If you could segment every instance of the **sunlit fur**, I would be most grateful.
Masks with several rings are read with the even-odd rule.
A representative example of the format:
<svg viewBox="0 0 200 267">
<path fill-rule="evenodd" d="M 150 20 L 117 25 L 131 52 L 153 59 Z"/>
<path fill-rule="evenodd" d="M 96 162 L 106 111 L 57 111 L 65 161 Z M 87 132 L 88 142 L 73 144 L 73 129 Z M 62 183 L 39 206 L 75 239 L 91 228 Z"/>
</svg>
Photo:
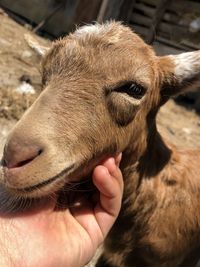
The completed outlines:
<svg viewBox="0 0 200 267">
<path fill-rule="evenodd" d="M 164 141 L 156 129 L 156 115 L 159 109 L 170 97 L 191 89 L 192 85 L 199 84 L 200 72 L 200 52 L 195 52 L 178 56 L 157 57 L 152 49 L 127 27 L 115 22 L 100 25 L 85 26 L 64 38 L 53 43 L 51 47 L 45 55 L 42 62 L 44 91 L 15 127 L 8 138 L 4 156 L 17 159 L 23 158 L 23 154 L 31 144 L 41 148 L 42 153 L 32 161 L 17 170 L 8 170 L 3 168 L 2 182 L 14 195 L 23 195 L 23 189 L 32 187 L 56 177 L 52 183 L 25 194 L 34 197 L 51 194 L 72 181 L 77 181 L 87 176 L 98 163 L 108 156 L 123 152 L 121 167 L 125 183 L 125 188 L 121 212 L 118 219 L 107 238 L 104 245 L 104 252 L 97 266 L 122 267 L 178 267 L 200 244 L 200 202 L 199 198 L 200 188 L 200 151 L 182 151 Z M 117 89 L 120 85 L 131 81 L 145 87 L 146 93 L 139 100 Z M 35 42 L 36 51 L 40 51 L 40 45 Z"/>
</svg>

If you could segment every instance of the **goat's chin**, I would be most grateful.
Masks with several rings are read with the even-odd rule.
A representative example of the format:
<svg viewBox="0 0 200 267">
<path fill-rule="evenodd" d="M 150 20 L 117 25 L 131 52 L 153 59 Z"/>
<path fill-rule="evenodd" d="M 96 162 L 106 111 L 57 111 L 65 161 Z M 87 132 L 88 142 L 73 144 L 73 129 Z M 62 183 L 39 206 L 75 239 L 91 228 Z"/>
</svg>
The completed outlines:
<svg viewBox="0 0 200 267">
<path fill-rule="evenodd" d="M 51 204 L 50 203 L 56 206 L 58 195 L 54 193 L 50 195 L 42 197 L 36 197 L 38 198 L 28 196 L 28 197 L 20 195 L 17 192 L 9 190 L 2 185 L 0 187 L 0 216 L 9 216 L 13 214 L 18 214 L 19 216 L 21 212 L 32 212 L 38 212 L 39 210 L 46 209 L 44 208 Z"/>
<path fill-rule="evenodd" d="M 62 188 L 64 187 L 65 183 L 66 183 L 64 179 L 60 179 L 62 180 L 52 182 L 49 184 L 37 188 L 37 185 L 33 185 L 33 187 L 21 189 L 9 187 L 7 185 L 6 189 L 10 195 L 11 195 L 17 198 L 21 198 L 25 199 L 30 198 L 40 198 L 44 197 L 49 196 L 57 192 Z"/>
<path fill-rule="evenodd" d="M 15 198 L 21 198 L 25 199 L 29 198 L 40 198 L 44 197 L 49 196 L 60 191 L 64 189 L 66 196 L 71 191 L 75 192 L 78 186 L 86 184 L 87 181 L 91 181 L 91 176 L 92 172 L 96 165 L 100 164 L 107 156 L 103 155 L 95 159 L 95 158 L 89 160 L 85 160 L 79 163 L 76 163 L 71 165 L 55 175 L 36 184 L 26 187 L 21 187 L 14 186 L 10 183 L 4 183 L 4 186 L 11 196 Z"/>
</svg>

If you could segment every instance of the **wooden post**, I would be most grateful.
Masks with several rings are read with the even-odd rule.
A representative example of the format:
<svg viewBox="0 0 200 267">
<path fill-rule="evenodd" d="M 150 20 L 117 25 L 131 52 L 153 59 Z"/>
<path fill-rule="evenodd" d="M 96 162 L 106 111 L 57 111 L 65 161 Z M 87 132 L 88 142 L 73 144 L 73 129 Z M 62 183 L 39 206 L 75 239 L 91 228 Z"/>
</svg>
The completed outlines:
<svg viewBox="0 0 200 267">
<path fill-rule="evenodd" d="M 102 0 L 102 2 L 99 13 L 97 19 L 98 22 L 103 22 L 107 20 L 113 19 L 117 19 L 119 15 L 121 6 L 122 6 L 124 0 Z"/>
<path fill-rule="evenodd" d="M 89 0 L 80 0 L 78 4 L 76 10 L 75 15 L 73 19 L 73 24 L 75 21 L 76 25 L 81 25 L 86 23 L 90 23 L 97 20 L 97 15 L 98 17 L 100 7 L 102 2 L 102 0 L 97 0 L 93 1 Z"/>
<path fill-rule="evenodd" d="M 106 10 L 109 4 L 109 0 L 102 0 L 102 2 L 99 13 L 97 18 L 97 22 L 102 23 L 104 19 L 106 12 Z"/>
<path fill-rule="evenodd" d="M 122 6 L 121 4 L 121 9 L 119 15 L 119 20 L 120 20 L 124 21 L 128 23 L 133 10 L 133 8 L 135 4 L 135 1 L 137 0 L 124 0 Z"/>
<path fill-rule="evenodd" d="M 157 6 L 156 10 L 155 15 L 152 22 L 149 33 L 147 37 L 147 43 L 151 44 L 153 42 L 154 38 L 155 35 L 161 21 L 165 12 L 167 7 L 169 6 L 171 1 L 169 0 L 160 0 Z"/>
</svg>

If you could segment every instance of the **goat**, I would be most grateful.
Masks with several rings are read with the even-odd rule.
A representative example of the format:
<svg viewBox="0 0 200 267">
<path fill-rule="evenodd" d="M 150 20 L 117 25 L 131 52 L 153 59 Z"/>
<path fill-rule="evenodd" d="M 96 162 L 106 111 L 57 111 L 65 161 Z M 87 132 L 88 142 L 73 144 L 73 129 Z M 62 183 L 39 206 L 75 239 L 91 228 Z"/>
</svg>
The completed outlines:
<svg viewBox="0 0 200 267">
<path fill-rule="evenodd" d="M 66 37 L 53 43 L 51 47 L 45 47 L 30 38 L 29 43 L 42 57 L 42 78 L 44 90 L 35 102 L 16 125 L 8 137 L 2 161 L 1 176 L 2 182 L 11 194 L 24 197 L 38 197 L 50 194 L 62 188 L 67 182 L 78 181 L 89 174 L 95 166 L 105 158 L 122 151 L 123 155 L 121 166 L 125 184 L 122 208 L 119 216 L 104 244 L 104 251 L 97 266 L 136 267 L 178 267 L 200 244 L 200 170 L 199 165 L 200 151 L 182 151 L 164 141 L 157 130 L 156 123 L 156 115 L 160 107 L 172 96 L 188 91 L 200 83 L 200 51 L 183 53 L 179 55 L 157 57 L 151 47 L 144 43 L 142 39 L 125 26 L 117 22 L 104 23 L 82 27 Z"/>
</svg>

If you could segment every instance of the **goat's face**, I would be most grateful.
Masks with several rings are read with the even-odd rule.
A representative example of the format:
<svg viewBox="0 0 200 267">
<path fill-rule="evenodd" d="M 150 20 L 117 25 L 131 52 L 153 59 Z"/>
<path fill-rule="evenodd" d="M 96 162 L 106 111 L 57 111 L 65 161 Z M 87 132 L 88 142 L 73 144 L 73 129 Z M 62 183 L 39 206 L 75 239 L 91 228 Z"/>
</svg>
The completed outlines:
<svg viewBox="0 0 200 267">
<path fill-rule="evenodd" d="M 37 45 L 34 47 L 41 53 L 45 52 L 43 63 L 43 78 L 44 90 L 36 101 L 17 124 L 9 136 L 5 148 L 2 163 L 3 175 L 3 181 L 8 188 L 18 194 L 30 196 L 44 195 L 57 190 L 67 182 L 79 180 L 93 169 L 95 165 L 108 156 L 124 150 L 133 142 L 132 148 L 136 159 L 141 156 L 145 147 L 148 129 L 147 118 L 152 110 L 156 111 L 162 101 L 161 92 L 165 92 L 163 84 L 168 88 L 173 88 L 168 84 L 175 83 L 179 89 L 182 81 L 189 76 L 180 71 L 179 76 L 175 77 L 175 66 L 180 65 L 171 57 L 157 58 L 151 48 L 129 29 L 117 23 L 109 23 L 104 25 L 87 26 L 80 29 L 63 40 L 55 42 L 49 50 Z M 193 70 L 186 70 L 187 74 Z M 191 80 L 195 76 L 190 75 Z"/>
</svg>

